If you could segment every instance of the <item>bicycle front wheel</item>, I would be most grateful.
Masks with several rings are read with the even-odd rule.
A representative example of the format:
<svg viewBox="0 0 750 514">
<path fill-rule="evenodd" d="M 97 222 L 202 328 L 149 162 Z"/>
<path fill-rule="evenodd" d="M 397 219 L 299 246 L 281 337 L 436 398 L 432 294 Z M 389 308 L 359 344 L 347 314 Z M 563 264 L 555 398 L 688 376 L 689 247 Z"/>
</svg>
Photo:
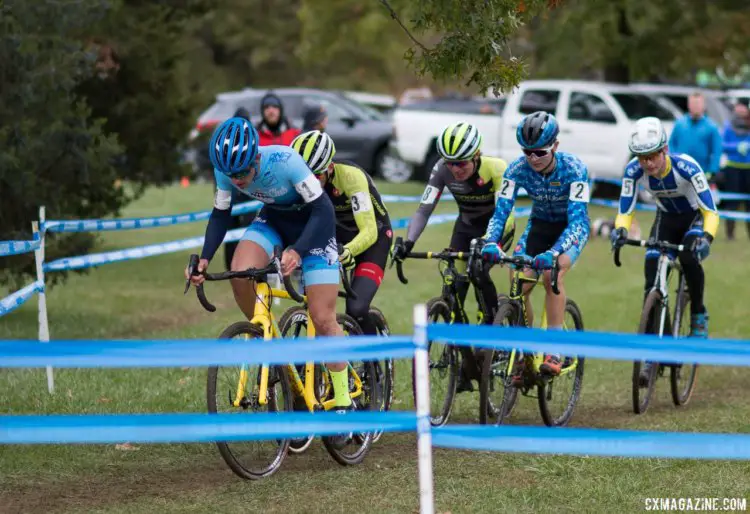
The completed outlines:
<svg viewBox="0 0 750 514">
<path fill-rule="evenodd" d="M 694 363 L 683 363 L 670 365 L 670 378 L 671 392 L 673 403 L 677 406 L 682 406 L 688 403 L 692 395 L 695 388 L 698 364 Z M 690 311 L 690 300 L 687 291 L 682 291 L 676 304 L 675 309 L 675 314 L 673 318 L 673 336 L 676 338 L 684 338 L 689 336 L 691 330 L 689 313 Z"/>
<path fill-rule="evenodd" d="M 232 413 L 246 416 L 260 412 L 281 413 L 292 410 L 292 399 L 288 379 L 281 365 L 268 367 L 267 390 L 264 397 L 260 397 L 261 376 L 263 367 L 259 365 L 243 365 L 241 366 L 216 366 L 208 368 L 207 387 L 207 404 L 209 413 Z M 217 442 L 217 447 L 222 457 L 233 472 L 244 479 L 257 480 L 271 475 L 278 470 L 287 454 L 289 446 L 289 439 L 272 439 L 255 441 Z M 262 328 L 247 322 L 239 322 L 230 326 L 220 335 L 220 339 L 239 339 L 238 344 L 243 340 L 263 338 Z M 247 422 L 252 424 L 252 418 L 248 417 Z"/>
<path fill-rule="evenodd" d="M 512 376 L 517 371 L 515 367 L 521 365 L 516 362 L 511 363 L 511 357 L 514 361 L 516 353 L 499 349 L 484 349 L 482 353 L 482 370 L 480 382 L 479 417 L 480 424 L 486 424 L 494 420 L 497 425 L 502 424 L 510 414 L 517 401 L 518 389 L 512 383 Z M 499 303 L 493 326 L 518 326 L 519 315 L 517 306 L 506 298 Z"/>
<path fill-rule="evenodd" d="M 567 425 L 573 414 L 581 393 L 585 359 L 581 356 L 562 356 L 562 367 L 560 375 L 542 382 L 538 388 L 538 401 L 541 415 L 546 425 L 554 427 Z M 571 331 L 582 331 L 584 328 L 581 311 L 573 300 L 567 299 L 564 314 L 564 329 Z"/>
<path fill-rule="evenodd" d="M 459 368 L 458 351 L 456 347 L 442 341 L 429 341 L 428 346 L 430 393 L 430 421 L 432 426 L 437 427 L 444 425 L 448 421 L 452 409 L 457 387 Z M 430 300 L 427 304 L 428 323 L 451 323 L 451 310 L 447 303 L 440 296 Z M 416 380 L 415 363 L 412 361 L 412 387 L 416 406 Z"/>
<path fill-rule="evenodd" d="M 632 401 L 633 409 L 636 414 L 642 414 L 646 412 L 654 392 L 660 364 L 643 361 L 636 361 L 633 366 L 632 385 Z M 644 303 L 638 330 L 638 334 L 658 334 L 662 305 L 662 296 L 659 291 L 653 290 L 648 294 Z M 644 380 L 640 379 L 643 370 Z"/>
</svg>

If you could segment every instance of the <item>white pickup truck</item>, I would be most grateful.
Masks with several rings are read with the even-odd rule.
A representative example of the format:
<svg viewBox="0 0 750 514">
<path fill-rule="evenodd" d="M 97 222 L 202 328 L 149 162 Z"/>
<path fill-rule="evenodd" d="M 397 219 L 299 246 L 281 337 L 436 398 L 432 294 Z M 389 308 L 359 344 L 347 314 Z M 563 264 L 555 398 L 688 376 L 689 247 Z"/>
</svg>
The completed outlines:
<svg viewBox="0 0 750 514">
<path fill-rule="evenodd" d="M 664 121 L 666 129 L 670 132 L 676 118 L 683 114 L 674 104 L 665 99 L 647 94 L 624 85 L 595 82 L 564 80 L 525 81 L 510 94 L 500 99 L 487 99 L 486 103 L 471 101 L 431 100 L 397 108 L 393 115 L 395 136 L 391 141 L 391 150 L 412 166 L 412 179 L 425 180 L 438 156 L 435 147 L 436 138 L 449 123 L 464 121 L 477 125 L 483 136 L 482 154 L 500 157 L 510 162 L 522 154 L 516 140 L 516 127 L 524 116 L 535 111 L 542 110 L 555 114 L 560 124 L 560 150 L 575 154 L 588 165 L 590 176 L 600 178 L 620 178 L 626 164 L 631 157 L 627 147 L 627 140 L 635 120 L 645 116 L 655 116 Z M 410 177 L 393 177 L 404 180 Z"/>
</svg>

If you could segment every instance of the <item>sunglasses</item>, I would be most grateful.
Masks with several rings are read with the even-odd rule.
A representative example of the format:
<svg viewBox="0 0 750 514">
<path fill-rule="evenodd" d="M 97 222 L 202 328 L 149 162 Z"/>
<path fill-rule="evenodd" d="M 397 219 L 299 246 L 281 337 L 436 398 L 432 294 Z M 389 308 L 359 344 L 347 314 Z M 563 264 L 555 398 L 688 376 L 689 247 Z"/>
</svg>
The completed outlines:
<svg viewBox="0 0 750 514">
<path fill-rule="evenodd" d="M 444 161 L 445 165 L 451 167 L 457 167 L 464 168 L 472 161 L 468 160 L 464 160 L 460 161 Z"/>
<path fill-rule="evenodd" d="M 242 179 L 248 176 L 251 172 L 253 168 L 249 167 L 245 169 L 245 170 L 234 173 L 233 173 L 229 175 L 230 179 Z"/>
<path fill-rule="evenodd" d="M 523 149 L 523 153 L 528 157 L 532 156 L 540 157 L 544 157 L 548 155 L 552 150 L 551 146 L 547 148 L 539 149 Z"/>
</svg>

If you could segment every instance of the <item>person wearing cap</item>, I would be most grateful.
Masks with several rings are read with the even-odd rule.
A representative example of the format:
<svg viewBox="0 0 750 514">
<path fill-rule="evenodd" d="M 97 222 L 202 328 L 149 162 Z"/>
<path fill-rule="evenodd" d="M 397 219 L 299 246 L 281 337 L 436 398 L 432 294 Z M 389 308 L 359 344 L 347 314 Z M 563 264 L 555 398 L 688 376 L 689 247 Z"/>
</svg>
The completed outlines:
<svg viewBox="0 0 750 514">
<path fill-rule="evenodd" d="M 303 116 L 303 125 L 302 132 L 316 131 L 324 132 L 327 126 L 328 118 L 325 107 L 321 105 L 307 107 Z"/>
<path fill-rule="evenodd" d="M 727 192 L 750 195 L 750 117 L 749 100 L 745 98 L 738 100 L 734 107 L 734 114 L 731 120 L 727 121 L 723 131 L 723 141 L 722 145 L 725 161 L 722 171 L 723 181 Z M 731 200 L 725 202 L 726 210 L 737 210 L 744 204 L 745 212 L 750 212 L 750 200 Z M 729 240 L 734 240 L 735 220 L 726 219 L 726 232 Z M 750 222 L 747 223 L 748 234 L 750 235 Z"/>
<path fill-rule="evenodd" d="M 284 114 L 283 104 L 280 98 L 270 90 L 262 97 L 260 107 L 262 119 L 255 127 L 259 135 L 259 146 L 278 145 L 288 146 L 296 136 L 300 134 L 300 130 L 292 126 Z"/>
</svg>

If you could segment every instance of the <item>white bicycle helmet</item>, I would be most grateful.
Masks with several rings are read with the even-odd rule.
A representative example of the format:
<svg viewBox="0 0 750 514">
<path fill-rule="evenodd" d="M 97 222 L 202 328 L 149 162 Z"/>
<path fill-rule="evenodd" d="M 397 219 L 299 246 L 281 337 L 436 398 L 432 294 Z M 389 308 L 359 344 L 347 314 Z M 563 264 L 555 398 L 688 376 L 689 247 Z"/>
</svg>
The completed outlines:
<svg viewBox="0 0 750 514">
<path fill-rule="evenodd" d="M 629 139 L 628 146 L 630 151 L 635 155 L 648 155 L 664 148 L 667 144 L 667 134 L 660 120 L 655 117 L 644 117 L 637 121 Z"/>
</svg>

